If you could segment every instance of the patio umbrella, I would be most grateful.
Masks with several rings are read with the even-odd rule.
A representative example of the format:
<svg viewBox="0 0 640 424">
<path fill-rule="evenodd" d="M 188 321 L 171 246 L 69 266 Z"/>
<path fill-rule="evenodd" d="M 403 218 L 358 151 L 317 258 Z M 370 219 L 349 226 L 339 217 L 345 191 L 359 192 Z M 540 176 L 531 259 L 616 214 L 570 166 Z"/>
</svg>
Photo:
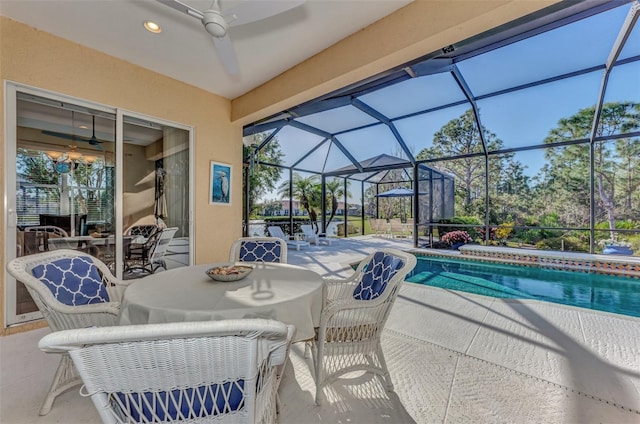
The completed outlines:
<svg viewBox="0 0 640 424">
<path fill-rule="evenodd" d="M 376 197 L 405 197 L 412 196 L 414 195 L 414 191 L 412 189 L 402 188 L 395 188 L 376 195 Z"/>
</svg>

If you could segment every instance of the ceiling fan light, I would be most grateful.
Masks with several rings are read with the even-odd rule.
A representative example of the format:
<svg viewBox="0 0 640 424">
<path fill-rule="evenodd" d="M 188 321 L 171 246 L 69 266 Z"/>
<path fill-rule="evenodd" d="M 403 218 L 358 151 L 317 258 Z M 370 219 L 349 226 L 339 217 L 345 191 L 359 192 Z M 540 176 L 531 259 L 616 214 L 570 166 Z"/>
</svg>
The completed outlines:
<svg viewBox="0 0 640 424">
<path fill-rule="evenodd" d="M 162 30 L 160 26 L 156 23 L 152 21 L 144 21 L 143 24 L 144 28 L 150 32 L 155 33 L 160 33 Z"/>
<path fill-rule="evenodd" d="M 97 156 L 91 155 L 83 155 L 83 161 L 89 165 L 90 165 L 97 160 Z"/>
<path fill-rule="evenodd" d="M 81 153 L 74 150 L 70 150 L 67 154 L 69 160 L 74 161 L 74 162 L 79 160 L 82 156 L 82 154 Z"/>
<path fill-rule="evenodd" d="M 219 38 L 223 38 L 226 34 L 228 29 L 228 25 L 226 21 L 219 11 L 211 9 L 204 12 L 202 21 L 204 25 L 207 32 L 213 36 Z"/>
<path fill-rule="evenodd" d="M 62 152 L 56 151 L 47 151 L 45 153 L 51 161 L 56 162 L 64 155 Z"/>
</svg>

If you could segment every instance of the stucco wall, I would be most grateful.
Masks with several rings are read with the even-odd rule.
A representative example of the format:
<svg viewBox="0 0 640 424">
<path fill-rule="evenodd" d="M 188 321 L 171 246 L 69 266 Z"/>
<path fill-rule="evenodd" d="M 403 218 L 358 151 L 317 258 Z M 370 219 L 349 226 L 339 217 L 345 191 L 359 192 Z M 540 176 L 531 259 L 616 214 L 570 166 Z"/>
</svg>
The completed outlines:
<svg viewBox="0 0 640 424">
<path fill-rule="evenodd" d="M 241 164 L 242 158 L 241 127 L 230 123 L 230 101 L 226 99 L 120 60 L 29 27 L 0 16 L 0 79 L 20 83 L 111 106 L 118 107 L 195 127 L 195 217 L 195 263 L 227 260 L 230 243 L 241 234 Z M 209 160 L 221 161 L 234 165 L 233 183 L 234 199 L 231 207 L 208 205 Z M 4 329 L 4 291 L 5 275 L 2 271 L 0 286 L 1 334 L 9 333 Z M 4 198 L 5 154 L 0 157 L 0 189 Z M 5 147 L 4 101 L 0 105 L 0 133 Z M 6 205 L 2 212 L 0 235 L 5 240 Z M 0 266 L 5 270 L 3 243 Z M 4 99 L 4 84 L 1 93 Z"/>
</svg>

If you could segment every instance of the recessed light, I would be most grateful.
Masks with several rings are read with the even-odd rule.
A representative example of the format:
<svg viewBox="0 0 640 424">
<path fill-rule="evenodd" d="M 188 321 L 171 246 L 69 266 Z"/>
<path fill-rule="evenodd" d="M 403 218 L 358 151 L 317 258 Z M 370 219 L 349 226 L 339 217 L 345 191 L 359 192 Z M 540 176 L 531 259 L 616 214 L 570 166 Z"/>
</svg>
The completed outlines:
<svg viewBox="0 0 640 424">
<path fill-rule="evenodd" d="M 161 28 L 157 23 L 150 21 L 144 21 L 143 26 L 144 24 L 145 29 L 146 29 L 150 32 L 155 33 L 159 33 L 161 32 Z"/>
<path fill-rule="evenodd" d="M 83 129 L 88 129 L 88 126 L 84 125 L 79 125 L 78 128 Z"/>
</svg>

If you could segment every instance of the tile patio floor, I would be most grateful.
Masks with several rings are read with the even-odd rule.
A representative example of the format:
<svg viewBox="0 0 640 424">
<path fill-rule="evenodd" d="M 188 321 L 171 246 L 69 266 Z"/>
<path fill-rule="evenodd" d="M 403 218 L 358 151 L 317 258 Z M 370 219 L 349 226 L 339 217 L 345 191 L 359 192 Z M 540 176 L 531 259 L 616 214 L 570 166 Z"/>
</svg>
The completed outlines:
<svg viewBox="0 0 640 424">
<path fill-rule="evenodd" d="M 319 408 L 313 402 L 315 392 L 309 359 L 304 358 L 304 346 L 294 345 L 281 387 L 281 423 L 394 423 L 407 422 L 430 423 L 599 423 L 640 423 L 640 319 L 537 301 L 503 300 L 405 283 L 393 309 L 383 337 L 383 347 L 395 386 L 395 393 L 386 393 L 377 379 L 357 374 L 324 390 L 328 401 Z M 58 356 L 41 353 L 35 345 L 48 328 L 0 338 L 0 424 L 99 423 L 90 399 L 81 397 L 75 389 L 59 397 L 49 415 L 40 418 L 37 413 L 58 362 Z M 344 276 L 350 272 L 349 265 L 381 245 L 410 249 L 408 241 L 360 237 L 289 252 L 289 263 L 305 266 L 327 276 Z"/>
</svg>

